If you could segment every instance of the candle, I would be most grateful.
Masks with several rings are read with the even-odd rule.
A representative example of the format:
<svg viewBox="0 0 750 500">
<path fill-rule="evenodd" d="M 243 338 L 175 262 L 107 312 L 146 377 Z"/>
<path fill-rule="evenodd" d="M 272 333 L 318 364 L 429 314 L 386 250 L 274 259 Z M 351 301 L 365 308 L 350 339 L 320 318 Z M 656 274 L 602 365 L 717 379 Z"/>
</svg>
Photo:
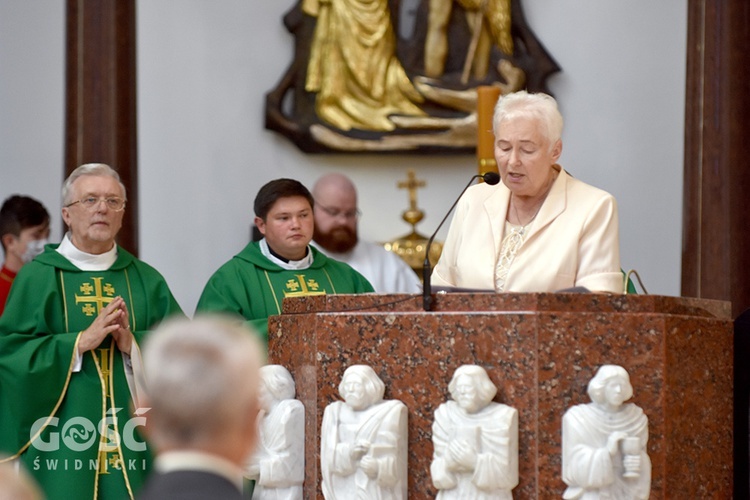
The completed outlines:
<svg viewBox="0 0 750 500">
<path fill-rule="evenodd" d="M 497 168 L 494 156 L 494 138 L 492 122 L 495 105 L 500 95 L 500 88 L 496 86 L 478 86 L 477 91 L 477 155 L 479 166 L 479 173 L 482 174 L 491 171 L 497 172 Z"/>
</svg>

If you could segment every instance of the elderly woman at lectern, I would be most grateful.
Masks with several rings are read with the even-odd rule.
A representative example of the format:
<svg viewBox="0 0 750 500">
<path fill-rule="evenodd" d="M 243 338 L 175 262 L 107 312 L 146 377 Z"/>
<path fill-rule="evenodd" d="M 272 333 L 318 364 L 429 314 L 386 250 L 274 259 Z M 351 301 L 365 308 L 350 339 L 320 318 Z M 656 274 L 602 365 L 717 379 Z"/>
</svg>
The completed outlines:
<svg viewBox="0 0 750 500">
<path fill-rule="evenodd" d="M 617 205 L 613 195 L 575 179 L 557 164 L 562 150 L 561 138 L 563 121 L 555 100 L 546 94 L 532 94 L 522 91 L 501 97 L 496 106 L 493 121 L 495 140 L 494 153 L 502 182 L 493 186 L 485 183 L 470 187 L 459 202 L 439 261 L 432 274 L 432 285 L 493 290 L 500 292 L 550 292 L 581 286 L 591 291 L 623 293 L 623 277 L 620 267 Z"/>
</svg>

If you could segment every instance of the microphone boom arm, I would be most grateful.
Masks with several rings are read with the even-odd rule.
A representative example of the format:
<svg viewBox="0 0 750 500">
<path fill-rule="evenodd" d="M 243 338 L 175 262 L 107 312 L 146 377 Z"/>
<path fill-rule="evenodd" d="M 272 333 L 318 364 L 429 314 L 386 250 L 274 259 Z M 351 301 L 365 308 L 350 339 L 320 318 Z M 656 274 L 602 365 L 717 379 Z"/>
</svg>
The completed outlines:
<svg viewBox="0 0 750 500">
<path fill-rule="evenodd" d="M 429 258 L 429 254 L 431 246 L 438 232 L 453 210 L 464 193 L 477 178 L 482 178 L 488 185 L 496 185 L 500 180 L 499 174 L 492 172 L 488 172 L 484 174 L 477 174 L 471 177 L 470 181 L 463 189 L 441 221 L 434 232 L 429 239 L 425 249 L 425 258 L 423 264 L 423 309 L 431 312 L 433 304 L 431 289 L 431 266 Z"/>
</svg>

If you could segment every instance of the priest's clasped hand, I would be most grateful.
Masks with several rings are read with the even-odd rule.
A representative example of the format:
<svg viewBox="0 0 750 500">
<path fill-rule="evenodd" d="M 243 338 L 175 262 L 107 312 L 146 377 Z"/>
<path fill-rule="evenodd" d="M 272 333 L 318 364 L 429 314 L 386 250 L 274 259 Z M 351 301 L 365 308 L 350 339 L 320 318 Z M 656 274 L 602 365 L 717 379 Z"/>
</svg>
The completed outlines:
<svg viewBox="0 0 750 500">
<path fill-rule="evenodd" d="M 78 353 L 82 354 L 87 351 L 97 348 L 110 333 L 113 337 L 120 351 L 129 354 L 132 347 L 133 336 L 130 330 L 128 310 L 124 300 L 120 297 L 116 297 L 105 307 L 100 312 L 89 327 L 81 333 L 78 344 Z"/>
</svg>

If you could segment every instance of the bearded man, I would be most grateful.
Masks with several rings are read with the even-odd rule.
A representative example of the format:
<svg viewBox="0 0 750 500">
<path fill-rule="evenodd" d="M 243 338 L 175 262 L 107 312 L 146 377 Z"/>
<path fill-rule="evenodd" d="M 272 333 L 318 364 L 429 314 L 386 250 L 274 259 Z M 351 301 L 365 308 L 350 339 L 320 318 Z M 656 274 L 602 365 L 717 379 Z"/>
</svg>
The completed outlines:
<svg viewBox="0 0 750 500">
<path fill-rule="evenodd" d="M 338 172 L 322 176 L 313 187 L 313 196 L 315 200 L 314 216 L 315 222 L 313 237 L 313 244 L 328 256 L 334 259 L 348 264 L 364 276 L 370 282 L 377 293 L 417 293 L 421 291 L 421 283 L 415 272 L 397 255 L 384 249 L 381 245 L 367 241 L 363 241 L 358 238 L 358 223 L 360 212 L 357 206 L 357 192 L 352 180 Z"/>
</svg>

